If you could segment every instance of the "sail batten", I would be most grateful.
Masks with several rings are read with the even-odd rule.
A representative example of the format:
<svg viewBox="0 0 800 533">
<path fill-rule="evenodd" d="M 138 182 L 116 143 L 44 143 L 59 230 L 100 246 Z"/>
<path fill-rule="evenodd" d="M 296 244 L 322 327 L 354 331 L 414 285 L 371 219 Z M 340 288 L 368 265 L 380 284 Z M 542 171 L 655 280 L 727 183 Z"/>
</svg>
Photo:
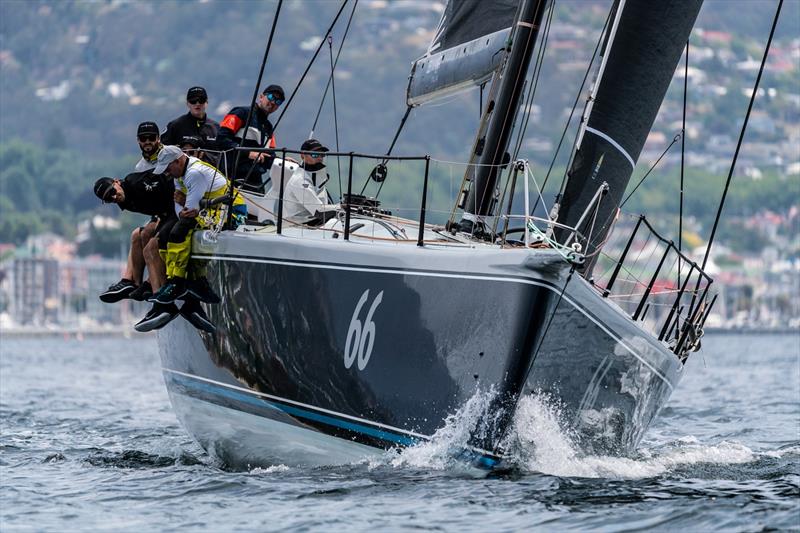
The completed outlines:
<svg viewBox="0 0 800 533">
<path fill-rule="evenodd" d="M 449 0 L 427 52 L 413 64 L 407 92 L 407 105 L 415 106 L 459 92 L 486 82 L 495 70 L 501 66 L 506 56 L 511 27 L 516 16 L 520 0 Z"/>
</svg>

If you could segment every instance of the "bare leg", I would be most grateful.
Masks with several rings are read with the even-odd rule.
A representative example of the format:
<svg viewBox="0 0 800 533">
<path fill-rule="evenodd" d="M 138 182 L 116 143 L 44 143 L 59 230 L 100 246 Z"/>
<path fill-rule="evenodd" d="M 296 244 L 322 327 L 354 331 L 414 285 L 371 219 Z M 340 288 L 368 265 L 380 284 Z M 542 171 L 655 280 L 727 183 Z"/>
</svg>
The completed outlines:
<svg viewBox="0 0 800 533">
<path fill-rule="evenodd" d="M 159 252 L 157 237 L 152 237 L 148 242 L 143 251 L 149 274 L 150 281 L 154 294 L 165 283 L 166 277 L 166 266 Z"/>
<path fill-rule="evenodd" d="M 132 281 L 137 285 L 142 284 L 142 276 L 144 267 L 144 263 L 142 253 L 142 247 L 140 235 L 140 228 L 136 227 L 131 234 L 130 248 L 125 271 L 123 277 Z"/>
<path fill-rule="evenodd" d="M 141 252 L 137 258 L 137 266 L 140 278 L 139 285 L 141 285 L 141 280 L 143 277 L 143 272 L 147 261 L 144 253 L 144 249 L 153 236 L 155 236 L 155 231 L 158 224 L 157 222 L 150 222 L 142 227 L 139 235 Z M 152 275 L 150 272 L 150 268 L 148 268 L 148 278 L 152 278 Z M 151 286 L 152 284 L 152 279 L 151 280 Z"/>
</svg>

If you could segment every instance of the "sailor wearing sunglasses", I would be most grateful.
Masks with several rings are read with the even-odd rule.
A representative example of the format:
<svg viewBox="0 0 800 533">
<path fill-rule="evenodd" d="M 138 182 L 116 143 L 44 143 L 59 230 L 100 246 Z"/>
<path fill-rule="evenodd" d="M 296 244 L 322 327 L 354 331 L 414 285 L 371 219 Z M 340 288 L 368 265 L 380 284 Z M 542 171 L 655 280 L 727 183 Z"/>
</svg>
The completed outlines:
<svg viewBox="0 0 800 533">
<path fill-rule="evenodd" d="M 212 149 L 212 144 L 215 140 L 219 127 L 218 123 L 207 116 L 208 96 L 204 87 L 195 86 L 188 89 L 186 97 L 187 113 L 171 121 L 161 136 L 161 140 L 164 145 L 179 145 L 184 137 L 191 136 L 200 138 L 202 142 L 201 148 Z"/>
<path fill-rule="evenodd" d="M 235 180 L 236 184 L 246 190 L 263 193 L 264 189 L 262 174 L 270 168 L 273 156 L 269 154 L 254 151 L 243 153 L 237 158 L 234 149 L 240 146 L 255 148 L 274 148 L 273 125 L 268 119 L 269 115 L 277 110 L 284 101 L 285 97 L 283 89 L 277 85 L 269 85 L 258 97 L 251 117 L 249 127 L 244 127 L 251 109 L 247 106 L 234 107 L 221 121 L 217 139 L 217 143 L 220 150 L 228 151 L 218 167 L 223 171 L 227 168 L 228 176 Z"/>
</svg>

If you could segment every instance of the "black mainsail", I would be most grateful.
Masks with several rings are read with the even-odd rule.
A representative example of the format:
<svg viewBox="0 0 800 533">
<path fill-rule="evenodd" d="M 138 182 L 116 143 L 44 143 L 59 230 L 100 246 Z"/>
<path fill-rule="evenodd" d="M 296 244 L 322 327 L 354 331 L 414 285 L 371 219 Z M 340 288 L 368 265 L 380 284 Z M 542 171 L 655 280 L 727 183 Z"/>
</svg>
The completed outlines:
<svg viewBox="0 0 800 533">
<path fill-rule="evenodd" d="M 620 0 L 596 82 L 588 101 L 576 143 L 576 151 L 568 172 L 568 177 L 560 198 L 558 220 L 560 224 L 576 229 L 588 238 L 586 249 L 587 259 L 605 241 L 636 163 L 655 119 L 702 4 L 702 0 Z M 570 237 L 571 230 L 560 228 L 555 231 L 556 239 L 563 243 Z M 597 206 L 595 202 L 603 183 L 607 183 L 608 189 Z M 592 261 L 588 259 L 585 273 L 591 272 Z"/>
<path fill-rule="evenodd" d="M 502 64 L 506 56 L 508 40 L 520 0 L 450 0 L 445 8 L 434 37 L 426 54 L 414 62 L 407 92 L 407 102 L 409 106 L 417 106 L 470 88 L 485 83 Z"/>
</svg>

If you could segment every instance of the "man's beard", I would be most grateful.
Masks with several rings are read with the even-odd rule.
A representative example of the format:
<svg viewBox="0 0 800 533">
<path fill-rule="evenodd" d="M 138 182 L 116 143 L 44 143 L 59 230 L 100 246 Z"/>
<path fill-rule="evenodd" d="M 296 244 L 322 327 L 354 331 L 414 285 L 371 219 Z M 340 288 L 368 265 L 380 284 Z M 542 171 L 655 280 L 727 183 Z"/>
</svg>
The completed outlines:
<svg viewBox="0 0 800 533">
<path fill-rule="evenodd" d="M 321 162 L 320 163 L 316 163 L 310 164 L 309 163 L 305 162 L 303 166 L 304 169 L 310 172 L 317 172 L 325 168 L 325 164 Z"/>
<path fill-rule="evenodd" d="M 141 152 L 143 156 L 143 157 L 148 158 L 152 157 L 157 151 L 158 147 L 158 144 L 154 144 L 147 148 L 141 148 Z"/>
</svg>

